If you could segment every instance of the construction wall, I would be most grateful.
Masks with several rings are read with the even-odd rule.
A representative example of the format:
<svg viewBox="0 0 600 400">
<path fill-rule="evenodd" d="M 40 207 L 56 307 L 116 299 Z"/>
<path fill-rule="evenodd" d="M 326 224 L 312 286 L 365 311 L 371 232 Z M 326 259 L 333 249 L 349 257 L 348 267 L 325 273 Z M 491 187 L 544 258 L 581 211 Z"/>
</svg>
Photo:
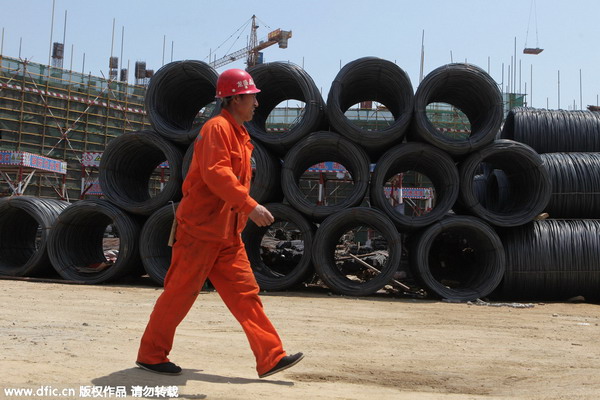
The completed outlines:
<svg viewBox="0 0 600 400">
<path fill-rule="evenodd" d="M 144 110 L 144 99 L 146 87 L 119 82 L 7 57 L 0 55 L 0 150 L 23 151 L 67 162 L 67 174 L 63 184 L 63 177 L 49 174 L 35 174 L 24 194 L 52 198 L 62 197 L 69 200 L 80 199 L 82 188 L 82 174 L 88 180 L 98 174 L 95 169 L 82 167 L 82 154 L 89 152 L 103 152 L 106 145 L 111 139 L 124 133 L 151 128 Z M 9 195 L 8 185 L 1 184 L 0 195 Z"/>
</svg>

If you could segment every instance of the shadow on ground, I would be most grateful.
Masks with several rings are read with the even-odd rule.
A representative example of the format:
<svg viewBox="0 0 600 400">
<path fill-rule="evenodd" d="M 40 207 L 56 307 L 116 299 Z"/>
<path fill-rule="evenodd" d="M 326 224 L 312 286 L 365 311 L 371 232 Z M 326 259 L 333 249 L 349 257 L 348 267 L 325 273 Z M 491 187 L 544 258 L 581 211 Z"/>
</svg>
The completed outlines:
<svg viewBox="0 0 600 400">
<path fill-rule="evenodd" d="M 181 375 L 164 375 L 152 373 L 138 368 L 130 368 L 114 372 L 108 375 L 93 379 L 91 385 L 103 388 L 111 388 L 124 387 L 129 397 L 136 390 L 138 394 L 145 389 L 149 391 L 141 398 L 157 398 L 157 394 L 150 391 L 158 387 L 164 390 L 167 388 L 177 387 L 176 391 L 178 398 L 193 399 L 203 399 L 207 398 L 207 394 L 193 393 L 186 393 L 186 386 L 189 381 L 197 381 L 221 384 L 234 384 L 241 385 L 254 383 L 267 384 L 272 384 L 286 386 L 293 386 L 294 382 L 278 380 L 252 379 L 239 377 L 218 375 L 203 373 L 202 370 L 184 369 Z M 167 398 L 170 396 L 162 396 Z"/>
</svg>

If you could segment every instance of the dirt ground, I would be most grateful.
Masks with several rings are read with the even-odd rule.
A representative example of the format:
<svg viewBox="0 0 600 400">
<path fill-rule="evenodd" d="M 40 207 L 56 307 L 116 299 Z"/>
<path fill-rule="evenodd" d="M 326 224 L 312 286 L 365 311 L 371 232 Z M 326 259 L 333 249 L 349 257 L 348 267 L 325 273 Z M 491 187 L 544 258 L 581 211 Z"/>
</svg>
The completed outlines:
<svg viewBox="0 0 600 400">
<path fill-rule="evenodd" d="M 178 330 L 171 358 L 185 369 L 182 375 L 173 377 L 153 374 L 137 368 L 134 363 L 139 340 L 160 289 L 147 283 L 93 286 L 2 280 L 0 284 L 1 323 L 0 328 L 0 397 L 8 399 L 45 399 L 118 398 L 136 398 L 231 399 L 588 399 L 600 399 L 600 305 L 579 303 L 535 303 L 519 309 L 515 303 L 489 305 L 461 304 L 383 296 L 364 298 L 346 298 L 323 291 L 303 291 L 261 295 L 267 313 L 278 330 L 289 352 L 303 351 L 307 357 L 295 367 L 266 379 L 258 379 L 254 367 L 254 360 L 243 332 L 215 292 L 203 292 L 191 312 Z M 32 395 L 15 395 L 15 389 L 32 389 Z"/>
</svg>

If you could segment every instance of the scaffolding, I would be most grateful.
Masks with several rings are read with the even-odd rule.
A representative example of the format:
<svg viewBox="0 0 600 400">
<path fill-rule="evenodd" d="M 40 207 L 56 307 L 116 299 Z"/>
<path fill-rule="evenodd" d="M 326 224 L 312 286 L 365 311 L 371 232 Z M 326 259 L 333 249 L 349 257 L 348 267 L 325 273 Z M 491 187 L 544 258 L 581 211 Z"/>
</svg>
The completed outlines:
<svg viewBox="0 0 600 400">
<path fill-rule="evenodd" d="M 86 194 L 82 190 L 82 175 L 89 181 L 96 172 L 85 167 L 83 159 L 85 153 L 101 153 L 111 139 L 127 132 L 149 129 L 150 125 L 144 107 L 145 86 L 132 85 L 112 79 L 107 79 L 0 55 L 0 151 L 24 152 L 66 163 L 66 174 L 58 178 L 62 182 L 54 182 L 49 174 L 40 174 L 31 178 L 23 194 L 41 197 L 57 198 L 56 183 L 63 187 L 58 196 L 66 200 L 82 198 Z M 10 194 L 7 189 L 1 188 L 0 196 Z"/>
</svg>

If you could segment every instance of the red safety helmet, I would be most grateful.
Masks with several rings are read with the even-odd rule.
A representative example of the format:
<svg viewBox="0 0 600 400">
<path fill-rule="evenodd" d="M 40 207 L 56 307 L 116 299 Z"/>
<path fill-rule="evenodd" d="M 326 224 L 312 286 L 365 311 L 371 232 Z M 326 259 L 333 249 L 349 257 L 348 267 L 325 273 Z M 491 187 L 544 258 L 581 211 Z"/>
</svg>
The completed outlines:
<svg viewBox="0 0 600 400">
<path fill-rule="evenodd" d="M 216 98 L 223 98 L 241 94 L 251 94 L 261 92 L 256 87 L 252 77 L 249 73 L 241 69 L 230 69 L 225 71 L 218 77 L 216 89 Z"/>
</svg>

